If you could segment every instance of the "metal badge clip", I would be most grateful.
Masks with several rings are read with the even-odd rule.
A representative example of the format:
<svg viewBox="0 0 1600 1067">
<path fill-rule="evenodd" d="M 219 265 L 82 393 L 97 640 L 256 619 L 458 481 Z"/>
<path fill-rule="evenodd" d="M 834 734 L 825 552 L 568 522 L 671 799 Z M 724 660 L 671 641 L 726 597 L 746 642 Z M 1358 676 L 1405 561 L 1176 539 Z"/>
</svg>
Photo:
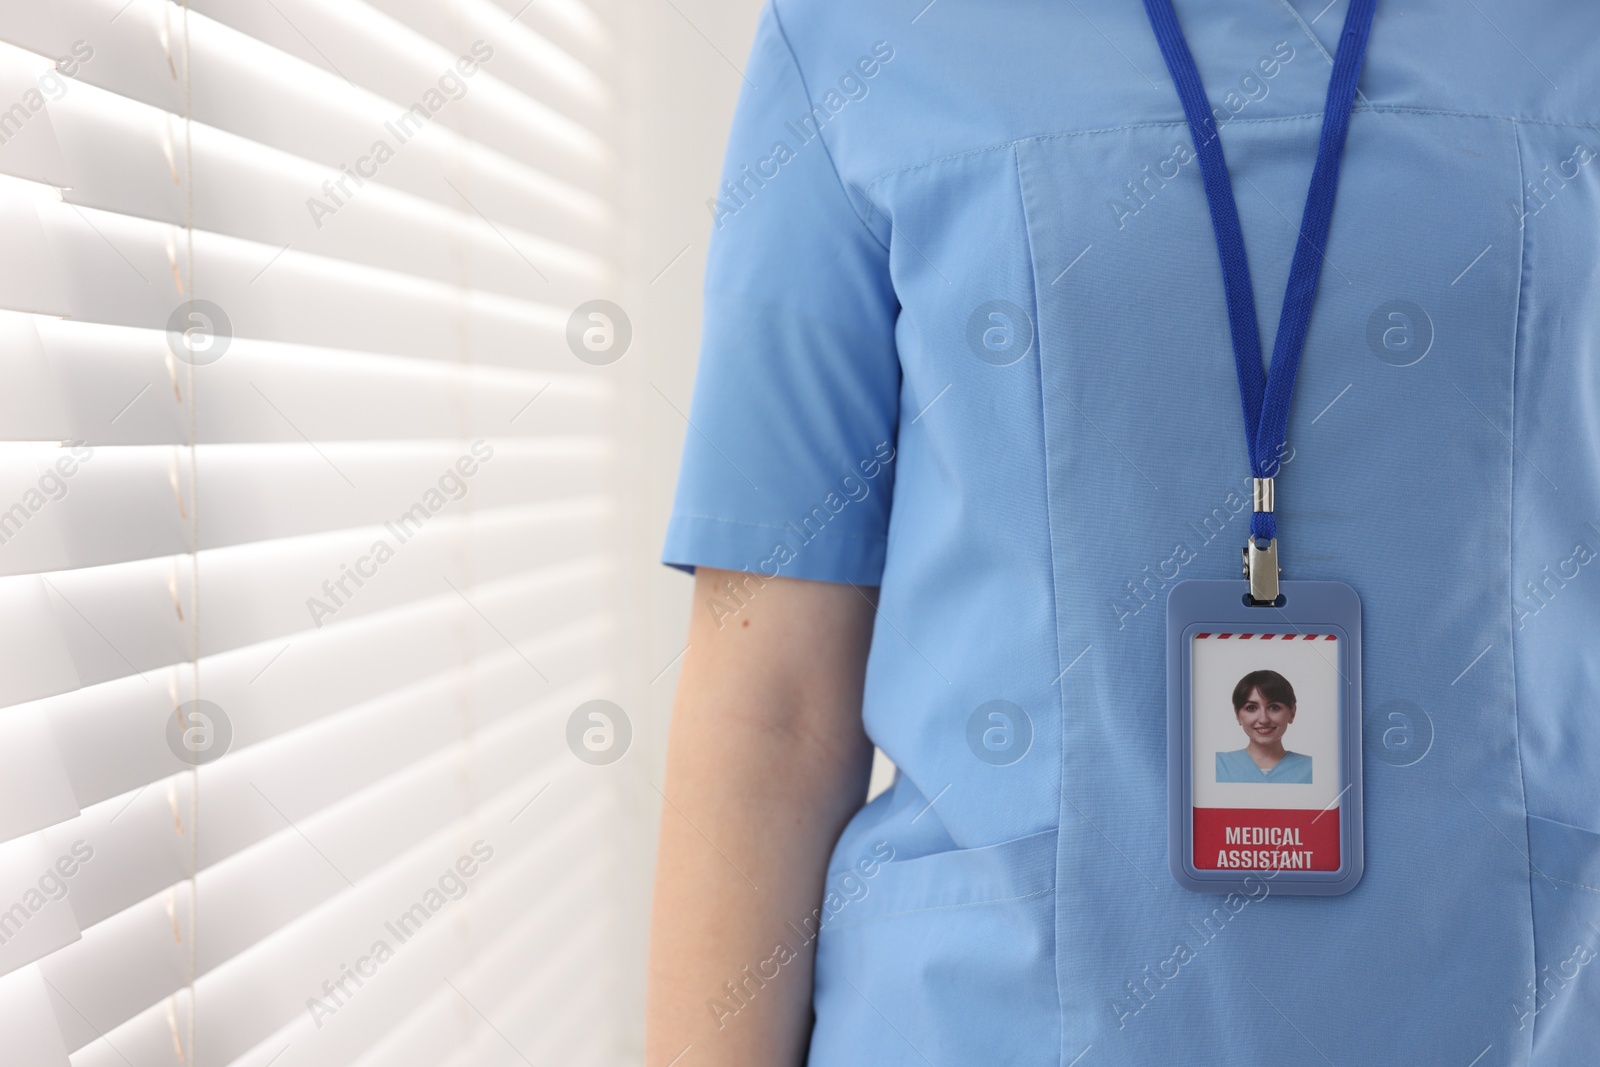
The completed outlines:
<svg viewBox="0 0 1600 1067">
<path fill-rule="evenodd" d="M 1265 548 L 1260 547 L 1252 536 L 1242 550 L 1243 564 L 1243 574 L 1249 584 L 1249 595 L 1253 604 L 1259 606 L 1270 606 L 1276 604 L 1280 594 L 1277 543 L 1275 538 L 1268 542 Z"/>
<path fill-rule="evenodd" d="M 1270 540 L 1264 548 L 1259 546 L 1253 535 L 1242 550 L 1244 576 L 1249 582 L 1249 594 L 1252 604 L 1263 606 L 1275 604 L 1280 594 L 1279 582 L 1280 570 L 1278 563 L 1276 538 Z M 1275 495 L 1273 478 L 1253 478 L 1253 497 L 1254 511 L 1271 513 L 1274 509 Z"/>
</svg>

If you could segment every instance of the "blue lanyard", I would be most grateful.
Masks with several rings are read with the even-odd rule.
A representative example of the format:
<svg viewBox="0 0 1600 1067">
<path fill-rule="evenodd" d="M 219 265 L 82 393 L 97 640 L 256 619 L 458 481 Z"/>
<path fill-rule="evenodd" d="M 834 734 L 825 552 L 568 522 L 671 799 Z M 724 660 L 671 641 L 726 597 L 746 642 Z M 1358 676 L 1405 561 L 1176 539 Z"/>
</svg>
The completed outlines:
<svg viewBox="0 0 1600 1067">
<path fill-rule="evenodd" d="M 1145 0 L 1146 10 L 1180 98 L 1195 144 L 1222 268 L 1227 309 L 1252 470 L 1256 479 L 1273 478 L 1286 437 L 1290 402 L 1324 256 L 1349 120 L 1377 0 L 1351 0 L 1330 77 L 1319 145 L 1274 343 L 1270 372 L 1264 374 L 1253 291 L 1236 203 L 1211 108 L 1170 0 Z M 1252 538 L 1269 542 L 1276 537 L 1274 514 L 1257 506 L 1251 525 Z"/>
</svg>

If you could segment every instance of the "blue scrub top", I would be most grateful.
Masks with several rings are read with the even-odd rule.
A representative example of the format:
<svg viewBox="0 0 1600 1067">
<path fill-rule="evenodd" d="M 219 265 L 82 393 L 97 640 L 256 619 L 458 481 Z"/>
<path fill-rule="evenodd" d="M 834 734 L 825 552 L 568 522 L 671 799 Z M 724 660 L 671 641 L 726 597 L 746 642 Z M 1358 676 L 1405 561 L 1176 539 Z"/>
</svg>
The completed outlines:
<svg viewBox="0 0 1600 1067">
<path fill-rule="evenodd" d="M 1195 895 L 1167 874 L 1164 596 L 1177 579 L 1236 577 L 1251 510 L 1247 460 L 1216 250 L 1188 129 L 1141 5 L 1133 0 L 778 1 L 762 15 L 713 213 L 702 356 L 664 561 L 882 587 L 863 704 L 867 732 L 899 768 L 894 786 L 855 815 L 837 844 L 815 975 L 812 1065 L 1469 1064 L 1591 1064 L 1600 1045 L 1600 204 L 1600 5 L 1552 0 L 1382 0 L 1377 12 L 1277 487 L 1284 577 L 1348 581 L 1364 601 L 1365 877 L 1335 899 Z M 1346 3 L 1322 0 L 1177 0 L 1178 14 L 1221 124 L 1269 353 Z"/>
<path fill-rule="evenodd" d="M 1287 751 L 1282 759 L 1270 769 L 1263 771 L 1245 749 L 1215 753 L 1215 782 L 1222 783 L 1312 784 L 1313 761 L 1311 757 L 1303 754 Z"/>
</svg>

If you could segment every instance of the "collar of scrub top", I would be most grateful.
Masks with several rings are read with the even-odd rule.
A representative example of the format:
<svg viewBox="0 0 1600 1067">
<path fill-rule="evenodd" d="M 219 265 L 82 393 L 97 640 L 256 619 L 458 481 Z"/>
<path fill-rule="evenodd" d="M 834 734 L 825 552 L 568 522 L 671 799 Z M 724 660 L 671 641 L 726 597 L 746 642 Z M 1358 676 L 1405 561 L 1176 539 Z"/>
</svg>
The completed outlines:
<svg viewBox="0 0 1600 1067">
<path fill-rule="evenodd" d="M 1342 154 L 1377 0 L 1351 0 L 1339 42 L 1328 88 L 1320 140 L 1273 347 L 1270 371 L 1263 371 L 1260 336 L 1249 269 L 1235 199 L 1215 121 L 1200 78 L 1170 0 L 1144 0 L 1164 60 L 1174 81 L 1194 141 L 1221 263 L 1229 324 L 1254 483 L 1254 510 L 1244 558 L 1252 602 L 1274 604 L 1279 595 L 1273 480 L 1285 440 L 1294 381 L 1304 346 L 1333 209 Z"/>
</svg>

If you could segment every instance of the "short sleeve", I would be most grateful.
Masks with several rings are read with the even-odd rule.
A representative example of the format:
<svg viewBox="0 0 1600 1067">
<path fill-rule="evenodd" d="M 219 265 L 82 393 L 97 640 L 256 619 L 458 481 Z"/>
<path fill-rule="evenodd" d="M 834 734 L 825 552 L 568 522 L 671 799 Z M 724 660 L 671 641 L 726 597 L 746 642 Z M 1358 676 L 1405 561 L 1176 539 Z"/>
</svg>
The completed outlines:
<svg viewBox="0 0 1600 1067">
<path fill-rule="evenodd" d="M 778 13 L 770 2 L 762 12 L 717 196 L 707 204 L 713 216 L 699 361 L 674 506 L 664 544 L 663 562 L 692 572 L 696 565 L 826 581 L 878 584 L 882 572 L 893 479 L 900 373 L 894 338 L 898 305 L 889 276 L 887 247 L 869 223 L 872 209 L 860 190 L 846 188 L 829 150 L 828 126 L 853 116 L 813 105 Z"/>
</svg>

